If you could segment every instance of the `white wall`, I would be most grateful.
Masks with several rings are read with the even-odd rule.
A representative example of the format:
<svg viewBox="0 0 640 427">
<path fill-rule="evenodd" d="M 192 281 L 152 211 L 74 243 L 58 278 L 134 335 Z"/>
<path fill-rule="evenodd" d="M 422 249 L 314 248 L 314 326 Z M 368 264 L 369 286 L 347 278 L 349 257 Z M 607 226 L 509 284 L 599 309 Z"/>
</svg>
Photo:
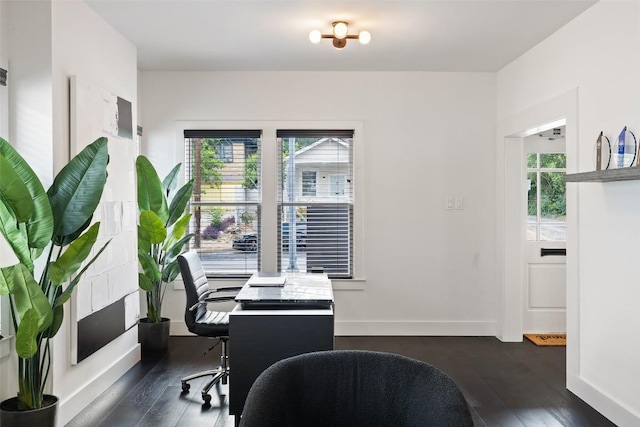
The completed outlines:
<svg viewBox="0 0 640 427">
<path fill-rule="evenodd" d="M 174 163 L 184 160 L 177 157 L 175 122 L 184 120 L 293 121 L 301 120 L 362 121 L 364 129 L 364 191 L 355 196 L 364 209 L 364 264 L 361 290 L 336 290 L 336 334 L 477 335 L 494 335 L 497 297 L 494 277 L 495 227 L 495 199 L 493 183 L 495 179 L 495 75 L 490 73 L 270 72 L 142 72 L 140 81 L 145 129 L 145 152 L 164 175 Z M 184 316 L 184 291 L 169 288 L 163 314 L 180 323 Z M 445 198 L 455 196 L 464 197 L 464 210 L 445 210 Z"/>
<path fill-rule="evenodd" d="M 132 101 L 134 110 L 137 104 L 137 56 L 135 47 L 100 18 L 81 1 L 52 2 L 48 1 L 2 2 L 2 47 L 10 65 L 10 140 L 31 164 L 48 188 L 54 174 L 69 160 L 69 75 L 76 75 Z M 137 340 L 137 328 L 132 329 L 76 366 L 70 364 L 70 342 L 69 305 L 65 309 L 65 321 L 53 342 L 53 366 L 51 374 L 51 391 L 61 399 L 57 423 L 62 426 L 67 422 L 139 360 L 140 356 Z M 17 390 L 14 373 L 16 368 L 6 363 L 15 363 L 15 352 L 10 359 L 1 361 L 0 369 L 12 376 L 2 390 L 2 398 L 14 395 Z M 134 192 L 135 183 L 131 182 L 131 191 Z M 135 274 L 129 280 L 138 281 Z"/>
<path fill-rule="evenodd" d="M 568 388 L 617 424 L 623 426 L 640 426 L 640 366 L 637 362 L 640 351 L 640 322 L 637 308 L 640 297 L 638 254 L 640 250 L 640 235 L 636 226 L 640 211 L 640 182 L 568 184 L 567 192 L 572 204 L 568 208 L 568 219 L 570 223 L 569 246 L 575 248 L 575 253 L 568 253 L 568 321 L 567 378 Z M 499 72 L 497 76 L 498 123 L 508 122 L 513 117 L 570 91 L 576 92 L 577 124 L 572 146 L 567 132 L 569 172 L 593 171 L 593 146 L 600 131 L 604 131 L 613 142 L 625 124 L 635 133 L 640 135 L 640 118 L 638 100 L 640 96 L 640 57 L 635 53 L 640 42 L 640 3 L 636 1 L 605 1 L 598 3 L 545 41 Z M 505 169 L 498 169 L 499 178 Z"/>
<path fill-rule="evenodd" d="M 52 23 L 54 116 L 54 162 L 57 171 L 69 160 L 69 76 L 76 75 L 106 90 L 132 102 L 134 112 L 137 105 L 137 56 L 136 47 L 107 24 L 82 2 L 52 2 Z M 70 365 L 70 307 L 67 307 L 67 316 L 59 334 L 55 340 L 55 355 L 53 369 L 53 391 L 60 399 L 59 424 L 67 422 L 139 360 L 140 356 L 137 335 L 137 327 L 133 328 L 76 366 Z M 114 238 L 108 250 L 114 251 L 125 250 L 130 252 L 130 246 L 136 243 Z M 113 141 L 109 144 L 110 156 L 121 161 L 122 153 L 115 152 L 121 147 Z M 128 280 L 137 282 L 137 271 L 133 269 Z M 135 183 L 132 179 L 128 193 L 135 194 Z M 126 245 L 120 249 L 112 245 Z M 133 126 L 136 127 L 135 116 Z"/>
</svg>

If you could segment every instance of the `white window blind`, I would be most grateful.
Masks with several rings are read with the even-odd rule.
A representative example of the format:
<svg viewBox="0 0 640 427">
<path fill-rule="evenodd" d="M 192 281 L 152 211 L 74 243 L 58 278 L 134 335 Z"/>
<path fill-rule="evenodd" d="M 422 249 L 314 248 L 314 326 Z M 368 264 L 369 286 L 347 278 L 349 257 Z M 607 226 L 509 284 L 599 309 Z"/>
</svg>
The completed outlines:
<svg viewBox="0 0 640 427">
<path fill-rule="evenodd" d="M 259 176 L 260 172 L 260 130 L 185 130 L 185 172 L 187 180 L 194 179 L 194 190 L 190 205 L 192 216 L 189 231 L 195 234 L 191 241 L 191 247 L 198 251 L 206 272 L 209 276 L 226 277 L 247 276 L 258 270 L 260 250 L 260 219 L 261 197 Z"/>
<path fill-rule="evenodd" d="M 353 130 L 278 130 L 277 135 L 283 167 L 279 172 L 279 231 L 279 266 L 284 271 L 309 271 L 321 267 L 331 278 L 352 278 L 353 265 Z"/>
</svg>

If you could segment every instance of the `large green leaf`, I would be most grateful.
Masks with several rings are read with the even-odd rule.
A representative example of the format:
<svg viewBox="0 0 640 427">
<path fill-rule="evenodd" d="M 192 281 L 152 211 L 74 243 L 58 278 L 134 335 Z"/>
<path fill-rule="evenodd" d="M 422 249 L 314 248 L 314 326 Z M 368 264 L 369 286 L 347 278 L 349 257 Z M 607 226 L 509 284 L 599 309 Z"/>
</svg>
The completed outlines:
<svg viewBox="0 0 640 427">
<path fill-rule="evenodd" d="M 54 218 L 54 234 L 57 239 L 76 233 L 78 229 L 82 227 L 93 214 L 100 200 L 106 181 L 107 175 L 106 170 L 108 161 L 107 138 L 100 138 L 86 147 L 67 164 L 54 179 L 54 183 L 48 191 Z"/>
<path fill-rule="evenodd" d="M 107 247 L 111 241 L 109 239 L 90 261 L 86 263 L 82 270 L 72 279 L 66 289 L 60 294 L 57 297 L 54 304 L 54 307 L 57 307 L 65 303 L 70 298 L 71 294 L 76 286 L 79 282 L 82 276 L 86 271 L 95 261 Z"/>
<path fill-rule="evenodd" d="M 3 268 L 3 273 L 7 282 L 11 282 L 11 291 L 20 320 L 22 319 L 27 311 L 33 309 L 37 317 L 38 333 L 48 328 L 52 320 L 52 309 L 46 296 L 27 268 L 21 264 L 17 265 Z"/>
<path fill-rule="evenodd" d="M 34 207 L 33 213 L 27 224 L 27 231 L 29 246 L 32 248 L 43 248 L 47 246 L 51 240 L 53 229 L 54 220 L 49 199 L 40 180 L 28 164 L 15 150 L 8 142 L 0 137 L 0 153 L 11 165 L 27 188 Z"/>
<path fill-rule="evenodd" d="M 54 305 L 53 310 L 53 319 L 50 327 L 45 333 L 45 337 L 51 338 L 55 336 L 59 330 L 62 324 L 64 316 L 64 309 L 63 305 Z M 60 298 L 62 294 L 62 288 L 57 286 L 56 291 L 56 301 Z"/>
<path fill-rule="evenodd" d="M 148 253 L 152 252 L 151 251 L 151 243 L 147 240 L 142 237 L 143 233 L 139 225 L 138 228 L 138 249 Z"/>
<path fill-rule="evenodd" d="M 57 236 L 53 240 L 54 244 L 58 246 L 66 246 L 77 239 L 90 225 L 93 217 L 93 215 L 75 232 L 66 236 Z"/>
<path fill-rule="evenodd" d="M 178 177 L 178 173 L 181 167 L 181 163 L 178 163 L 169 173 L 164 179 L 162 183 L 163 190 L 166 197 L 168 197 L 170 193 L 177 185 Z"/>
<path fill-rule="evenodd" d="M 89 230 L 69 245 L 64 252 L 50 267 L 49 272 L 52 283 L 59 285 L 65 281 L 80 268 L 81 264 L 89 255 L 97 239 L 100 223 L 98 221 L 89 228 Z"/>
<path fill-rule="evenodd" d="M 147 292 L 151 292 L 153 289 L 153 283 L 145 274 L 141 273 L 139 273 L 139 287 L 143 290 Z"/>
<path fill-rule="evenodd" d="M 190 219 L 192 215 L 191 213 L 186 213 L 175 223 L 169 234 L 169 238 L 167 238 L 163 250 L 166 251 L 185 235 L 189 224 Z"/>
<path fill-rule="evenodd" d="M 16 349 L 18 356 L 24 359 L 31 358 L 37 351 L 37 343 L 36 338 L 39 331 L 38 322 L 39 324 L 39 316 L 35 309 L 30 308 L 21 316 L 21 320 L 16 333 Z"/>
<path fill-rule="evenodd" d="M 139 233 L 139 239 L 145 240 L 151 244 L 151 245 L 163 243 L 167 236 L 167 232 L 161 219 L 152 211 L 146 210 L 141 212 L 140 216 Z"/>
<path fill-rule="evenodd" d="M 4 203 L 0 200 L 0 231 L 8 244 L 12 247 L 13 251 L 20 263 L 24 264 L 28 269 L 29 271 L 33 271 L 33 263 L 30 252 L 26 230 L 26 226 L 18 224 L 16 219 L 12 212 L 8 210 Z"/>
<path fill-rule="evenodd" d="M 4 270 L 0 269 L 0 295 L 8 295 L 10 291 L 9 284 L 2 271 Z"/>
<path fill-rule="evenodd" d="M 165 256 L 165 262 L 169 263 L 173 261 L 177 256 L 183 252 L 183 246 L 195 235 L 192 233 L 183 237 L 179 240 L 166 251 Z"/>
<path fill-rule="evenodd" d="M 191 197 L 193 190 L 193 180 L 190 180 L 177 191 L 175 196 L 171 201 L 169 208 L 169 217 L 167 221 L 167 226 L 171 226 L 184 214 L 187 204 Z"/>
<path fill-rule="evenodd" d="M 141 211 L 149 210 L 154 212 L 159 215 L 163 207 L 163 202 L 164 198 L 162 184 L 158 175 L 155 169 L 148 159 L 144 156 L 139 156 L 136 160 L 137 188 L 138 206 Z"/>
<path fill-rule="evenodd" d="M 0 198 L 13 212 L 18 221 L 26 223 L 31 217 L 34 211 L 33 201 L 26 186 L 12 166 L 4 156 L 0 154 Z"/>
<path fill-rule="evenodd" d="M 162 276 L 158 266 L 155 260 L 147 253 L 139 250 L 138 253 L 138 258 L 143 270 L 146 277 L 152 282 L 158 282 L 161 280 Z"/>
<path fill-rule="evenodd" d="M 169 214 L 168 209 L 167 198 L 163 196 L 162 201 L 162 206 L 159 212 L 157 213 L 159 217 L 162 221 L 164 225 L 168 220 Z"/>
<path fill-rule="evenodd" d="M 175 259 L 165 267 L 162 273 L 162 281 L 166 283 L 170 283 L 173 282 L 180 272 L 179 267 L 177 261 L 177 259 Z"/>
</svg>

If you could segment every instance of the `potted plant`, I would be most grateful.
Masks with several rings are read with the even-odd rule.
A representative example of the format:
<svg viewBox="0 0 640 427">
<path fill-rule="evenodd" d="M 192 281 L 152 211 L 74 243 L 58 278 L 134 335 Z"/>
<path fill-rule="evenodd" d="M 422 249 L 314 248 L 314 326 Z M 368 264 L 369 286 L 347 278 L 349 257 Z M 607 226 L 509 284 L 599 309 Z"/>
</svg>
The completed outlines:
<svg viewBox="0 0 640 427">
<path fill-rule="evenodd" d="M 141 319 L 138 326 L 139 336 L 143 354 L 148 354 L 167 349 L 170 326 L 170 320 L 162 317 L 162 304 L 167 284 L 173 281 L 179 273 L 177 256 L 182 253 L 185 245 L 194 235 L 187 232 L 191 214 L 187 212 L 187 206 L 193 191 L 193 179 L 175 191 L 180 164 L 176 165 L 162 182 L 151 162 L 144 156 L 139 156 L 136 161 L 139 216 L 138 237 L 138 258 L 142 270 L 139 274 L 139 287 L 146 293 L 147 317 Z"/>
<path fill-rule="evenodd" d="M 56 335 L 63 321 L 63 306 L 80 280 L 81 276 L 107 246 L 108 242 L 87 262 L 98 236 L 100 223 L 90 224 L 93 214 L 100 200 L 107 177 L 108 150 L 106 138 L 99 138 L 79 153 L 57 174 L 52 185 L 47 192 L 33 170 L 6 140 L 0 138 L 0 231 L 13 251 L 18 263 L 0 268 L 0 295 L 8 295 L 12 324 L 15 334 L 15 347 L 18 358 L 18 374 L 19 390 L 16 396 L 0 403 L 0 425 L 13 425 L 54 426 L 58 399 L 44 393 L 51 366 L 50 339 Z M 46 259 L 39 269 L 33 263 L 45 252 Z"/>
</svg>

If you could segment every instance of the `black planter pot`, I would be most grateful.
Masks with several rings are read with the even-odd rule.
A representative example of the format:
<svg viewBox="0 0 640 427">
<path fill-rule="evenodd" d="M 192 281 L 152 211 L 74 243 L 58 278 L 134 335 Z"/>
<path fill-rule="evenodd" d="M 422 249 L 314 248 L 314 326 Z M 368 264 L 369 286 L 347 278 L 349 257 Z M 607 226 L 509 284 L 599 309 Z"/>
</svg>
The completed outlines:
<svg viewBox="0 0 640 427">
<path fill-rule="evenodd" d="M 57 414 L 58 402 L 58 397 L 45 394 L 43 398 L 43 405 L 40 409 L 27 410 L 21 411 L 17 409 L 18 402 L 18 398 L 16 397 L 5 400 L 0 404 L 0 426 L 23 427 L 55 427 Z"/>
<path fill-rule="evenodd" d="M 147 317 L 140 319 L 138 326 L 138 333 L 139 341 L 143 355 L 152 355 L 165 352 L 168 346 L 170 327 L 170 319 L 163 317 L 160 323 L 149 322 Z"/>
</svg>

